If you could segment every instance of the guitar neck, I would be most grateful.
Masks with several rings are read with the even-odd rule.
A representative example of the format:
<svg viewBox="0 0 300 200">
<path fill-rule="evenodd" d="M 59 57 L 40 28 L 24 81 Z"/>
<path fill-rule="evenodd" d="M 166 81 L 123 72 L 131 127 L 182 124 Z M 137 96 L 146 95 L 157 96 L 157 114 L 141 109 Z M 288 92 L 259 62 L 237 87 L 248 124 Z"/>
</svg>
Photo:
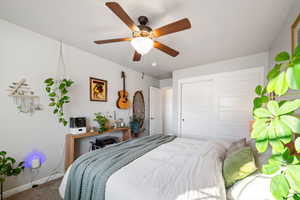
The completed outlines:
<svg viewBox="0 0 300 200">
<path fill-rule="evenodd" d="M 123 90 L 124 92 L 126 88 L 125 83 L 125 75 L 123 78 Z"/>
</svg>

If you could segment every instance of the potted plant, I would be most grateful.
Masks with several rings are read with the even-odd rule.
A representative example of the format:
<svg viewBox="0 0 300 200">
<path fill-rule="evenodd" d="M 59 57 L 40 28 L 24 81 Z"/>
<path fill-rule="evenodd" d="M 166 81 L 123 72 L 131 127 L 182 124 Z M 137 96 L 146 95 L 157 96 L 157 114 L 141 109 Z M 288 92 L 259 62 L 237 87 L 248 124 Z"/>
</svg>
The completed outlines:
<svg viewBox="0 0 300 200">
<path fill-rule="evenodd" d="M 138 134 L 140 131 L 141 118 L 138 116 L 134 114 L 132 115 L 134 116 L 130 117 L 130 124 L 131 132 L 134 134 Z"/>
<path fill-rule="evenodd" d="M 54 80 L 53 78 L 49 78 L 44 81 L 45 85 L 45 89 L 48 95 L 50 101 L 49 106 L 53 108 L 53 113 L 58 116 L 59 122 L 60 123 L 61 123 L 65 126 L 67 125 L 68 121 L 65 119 L 63 110 L 64 104 L 69 103 L 70 101 L 70 97 L 66 94 L 68 93 L 68 89 L 71 87 L 74 82 L 71 80 L 64 79 L 58 80 Z"/>
<path fill-rule="evenodd" d="M 109 123 L 108 125 L 109 120 L 100 112 L 99 113 L 95 113 L 95 117 L 94 121 L 96 121 L 99 125 L 99 132 L 103 132 L 108 129 Z"/>
<path fill-rule="evenodd" d="M 252 127 L 251 137 L 256 141 L 256 147 L 259 153 L 264 153 L 270 145 L 272 149 L 272 156 L 268 159 L 268 163 L 262 167 L 262 173 L 272 175 L 270 189 L 273 196 L 276 200 L 300 200 L 300 137 L 298 137 L 300 133 L 300 117 L 296 113 L 300 107 L 300 99 L 292 98 L 300 88 L 300 44 L 291 55 L 287 52 L 280 52 L 275 58 L 276 63 L 267 76 L 268 81 L 266 87 L 260 86 L 256 87 L 256 93 L 260 96 L 254 99 L 254 106 L 253 115 L 255 120 Z M 288 100 L 279 100 L 285 96 L 289 96 Z"/>
<path fill-rule="evenodd" d="M 6 180 L 6 177 L 19 175 L 24 168 L 23 164 L 25 163 L 23 162 L 19 162 L 21 163 L 17 164 L 15 159 L 11 157 L 6 157 L 7 153 L 5 151 L 1 151 L 0 154 L 0 184 L 1 200 L 3 200 L 3 185 Z"/>
</svg>

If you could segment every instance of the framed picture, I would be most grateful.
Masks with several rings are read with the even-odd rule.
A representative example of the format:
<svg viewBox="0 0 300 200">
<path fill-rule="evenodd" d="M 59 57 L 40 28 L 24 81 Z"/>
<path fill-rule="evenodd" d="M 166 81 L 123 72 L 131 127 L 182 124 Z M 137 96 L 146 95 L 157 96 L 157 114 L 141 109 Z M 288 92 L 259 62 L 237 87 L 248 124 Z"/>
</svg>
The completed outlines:
<svg viewBox="0 0 300 200">
<path fill-rule="evenodd" d="M 296 46 L 300 44 L 300 13 L 297 18 L 294 23 L 293 23 L 291 28 L 292 36 L 292 53 L 296 47 Z"/>
<path fill-rule="evenodd" d="M 107 81 L 105 80 L 95 78 L 91 77 L 90 78 L 90 101 L 96 101 L 107 102 Z"/>
</svg>

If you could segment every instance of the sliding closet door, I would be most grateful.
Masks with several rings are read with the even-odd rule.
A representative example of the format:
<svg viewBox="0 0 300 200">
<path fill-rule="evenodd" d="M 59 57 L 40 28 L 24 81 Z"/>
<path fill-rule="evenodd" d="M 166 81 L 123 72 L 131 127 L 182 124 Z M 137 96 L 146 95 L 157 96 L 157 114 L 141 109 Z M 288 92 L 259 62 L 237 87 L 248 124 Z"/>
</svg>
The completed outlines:
<svg viewBox="0 0 300 200">
<path fill-rule="evenodd" d="M 249 122 L 252 117 L 252 102 L 256 95 L 254 91 L 255 87 L 263 82 L 263 68 L 251 68 L 253 69 L 242 70 L 203 76 L 191 79 L 181 80 L 180 85 L 181 96 L 179 98 L 179 112 L 180 110 L 179 125 L 180 134 L 182 137 L 205 138 L 221 138 L 235 139 L 245 137 L 249 137 Z"/>
<path fill-rule="evenodd" d="M 182 104 L 181 121 L 181 131 L 183 136 L 192 138 L 205 136 L 211 132 L 214 127 L 213 121 L 214 115 L 214 79 L 209 79 L 207 80 L 202 80 L 195 82 L 185 83 L 181 85 L 181 92 L 182 96 L 181 100 Z"/>
</svg>

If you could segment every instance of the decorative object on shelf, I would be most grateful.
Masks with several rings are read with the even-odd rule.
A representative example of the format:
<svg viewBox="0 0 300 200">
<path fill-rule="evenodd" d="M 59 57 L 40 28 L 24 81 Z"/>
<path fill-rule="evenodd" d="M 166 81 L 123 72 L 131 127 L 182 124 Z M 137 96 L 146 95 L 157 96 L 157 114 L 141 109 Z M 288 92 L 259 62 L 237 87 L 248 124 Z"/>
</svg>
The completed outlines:
<svg viewBox="0 0 300 200">
<path fill-rule="evenodd" d="M 15 159 L 11 157 L 7 157 L 7 152 L 3 151 L 1 151 L 0 154 L 0 188 L 1 200 L 3 200 L 3 188 L 4 182 L 5 182 L 7 177 L 12 176 L 17 176 L 21 173 L 24 168 L 24 162 L 21 162 L 17 164 Z"/>
<path fill-rule="evenodd" d="M 135 116 L 140 119 L 140 127 L 138 128 L 142 128 L 144 124 L 145 116 L 145 105 L 143 93 L 140 89 L 139 91 L 136 91 L 133 98 L 133 116 Z"/>
<path fill-rule="evenodd" d="M 137 134 L 140 133 L 141 125 L 143 120 L 138 116 L 134 114 L 131 118 L 130 116 L 130 125 L 131 131 L 133 134 Z"/>
<path fill-rule="evenodd" d="M 7 90 L 10 93 L 7 95 L 13 98 L 18 110 L 23 113 L 28 113 L 32 114 L 36 111 L 38 111 L 42 110 L 42 107 L 39 102 L 39 96 L 34 95 L 34 92 L 30 90 L 29 84 L 26 83 L 26 79 L 22 79 L 21 81 L 12 83 Z"/>
<path fill-rule="evenodd" d="M 123 80 L 123 90 L 120 90 L 118 93 L 119 97 L 117 101 L 117 106 L 119 109 L 123 109 L 125 110 L 129 108 L 130 106 L 130 102 L 128 98 L 129 95 L 127 91 L 126 90 L 125 80 L 126 78 L 125 73 L 123 70 L 121 73 L 121 77 Z"/>
<path fill-rule="evenodd" d="M 59 122 L 60 123 L 62 123 L 65 127 L 68 123 L 69 122 L 65 119 L 64 114 L 64 104 L 69 103 L 70 101 L 70 96 L 67 96 L 68 91 L 69 93 L 69 89 L 73 84 L 74 82 L 66 76 L 66 67 L 64 61 L 63 55 L 62 42 L 60 44 L 60 49 L 57 73 L 55 78 L 49 78 L 44 81 L 45 87 L 45 89 L 48 95 L 50 101 L 49 106 L 53 108 L 53 113 L 58 116 Z"/>
<path fill-rule="evenodd" d="M 295 47 L 300 44 L 300 14 L 299 14 L 295 21 L 292 25 L 291 27 L 292 39 L 292 51 L 294 51 Z"/>
<path fill-rule="evenodd" d="M 280 52 L 275 58 L 276 63 L 267 76 L 267 85 L 265 90 L 262 86 L 256 88 L 256 93 L 265 99 L 259 101 L 254 108 L 253 115 L 255 120 L 252 126 L 251 137 L 255 140 L 257 151 L 264 154 L 270 145 L 272 149 L 272 155 L 269 159 L 267 164 L 262 167 L 262 173 L 273 176 L 271 181 L 270 190 L 276 200 L 291 199 L 292 200 L 300 199 L 300 117 L 296 114 L 300 107 L 300 100 L 295 97 L 300 94 L 295 92 L 300 91 L 300 44 L 294 50 L 291 55 L 287 52 Z M 290 100 L 281 100 L 288 96 Z M 268 95 L 272 98 L 263 97 Z M 294 100 L 291 96 L 295 96 Z"/>
<path fill-rule="evenodd" d="M 96 121 L 99 125 L 99 132 L 103 132 L 107 130 L 109 127 L 109 121 L 100 111 L 99 113 L 95 113 L 95 117 L 94 121 Z"/>
<path fill-rule="evenodd" d="M 29 168 L 33 169 L 40 168 L 40 167 L 44 162 L 45 164 L 46 159 L 46 156 L 41 152 L 36 150 L 33 150 L 33 151 L 29 153 L 26 157 L 24 161 L 24 166 L 25 168 Z"/>
<path fill-rule="evenodd" d="M 90 78 L 90 101 L 94 101 L 107 102 L 107 81 L 105 80 L 95 78 L 91 77 Z"/>
</svg>

